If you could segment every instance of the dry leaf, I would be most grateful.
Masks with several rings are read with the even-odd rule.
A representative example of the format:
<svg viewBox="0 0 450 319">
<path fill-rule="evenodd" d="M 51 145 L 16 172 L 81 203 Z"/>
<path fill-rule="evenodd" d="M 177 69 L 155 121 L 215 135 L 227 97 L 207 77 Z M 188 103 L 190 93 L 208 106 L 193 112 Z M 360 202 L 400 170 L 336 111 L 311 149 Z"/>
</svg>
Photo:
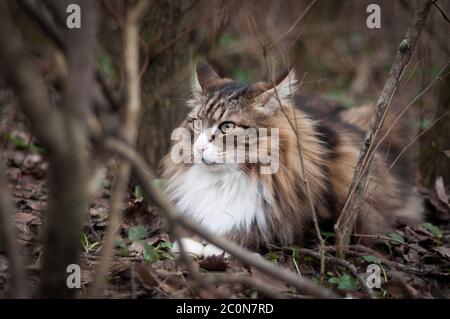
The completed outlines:
<svg viewBox="0 0 450 319">
<path fill-rule="evenodd" d="M 199 264 L 201 268 L 202 268 L 209 271 L 225 271 L 228 267 L 228 262 L 226 261 L 224 257 L 225 253 L 220 254 L 222 255 L 216 255 L 210 256 L 201 260 Z"/>
</svg>

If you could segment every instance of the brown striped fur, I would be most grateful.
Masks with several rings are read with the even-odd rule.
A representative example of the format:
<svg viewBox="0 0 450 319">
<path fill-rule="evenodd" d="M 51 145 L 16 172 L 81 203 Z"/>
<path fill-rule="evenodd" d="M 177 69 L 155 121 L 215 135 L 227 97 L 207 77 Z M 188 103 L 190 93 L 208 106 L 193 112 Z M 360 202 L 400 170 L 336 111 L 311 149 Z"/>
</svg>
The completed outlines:
<svg viewBox="0 0 450 319">
<path fill-rule="evenodd" d="M 237 228 L 224 235 L 244 246 L 258 249 L 269 243 L 281 245 L 302 244 L 306 234 L 311 228 L 312 217 L 303 179 L 297 144 L 297 137 L 289 122 L 296 123 L 302 148 L 307 179 L 311 188 L 312 198 L 319 220 L 335 222 L 345 202 L 359 152 L 359 149 L 373 111 L 371 107 L 366 106 L 347 110 L 321 99 L 307 97 L 296 94 L 292 96 L 286 93 L 286 80 L 274 89 L 257 94 L 248 95 L 249 87 L 240 85 L 228 79 L 220 79 L 205 66 L 202 72 L 207 74 L 207 85 L 202 85 L 201 72 L 195 85 L 193 97 L 188 103 L 192 110 L 181 126 L 192 130 L 192 119 L 197 118 L 205 121 L 208 127 L 224 121 L 231 121 L 242 127 L 267 128 L 280 128 L 280 168 L 277 173 L 268 175 L 259 174 L 259 164 L 248 164 L 243 167 L 244 171 L 263 184 L 273 197 L 273 204 L 264 203 L 264 213 L 268 222 L 267 231 L 261 231 L 255 223 L 249 231 Z M 387 170 L 390 162 L 408 142 L 405 138 L 412 136 L 399 124 L 385 140 L 375 156 L 370 172 L 369 185 L 365 195 L 365 201 L 359 212 L 355 232 L 365 234 L 384 234 L 400 223 L 416 223 L 422 220 L 421 202 L 413 191 L 411 181 Z M 193 164 L 174 164 L 168 155 L 163 162 L 163 176 L 174 190 L 181 181 L 184 174 Z M 400 163 L 409 171 L 404 177 L 412 175 L 409 159 Z M 393 123 L 393 117 L 389 116 L 386 121 L 385 129 Z M 288 85 L 291 90 L 293 78 L 291 73 Z M 280 109 L 280 101 L 285 112 Z"/>
</svg>

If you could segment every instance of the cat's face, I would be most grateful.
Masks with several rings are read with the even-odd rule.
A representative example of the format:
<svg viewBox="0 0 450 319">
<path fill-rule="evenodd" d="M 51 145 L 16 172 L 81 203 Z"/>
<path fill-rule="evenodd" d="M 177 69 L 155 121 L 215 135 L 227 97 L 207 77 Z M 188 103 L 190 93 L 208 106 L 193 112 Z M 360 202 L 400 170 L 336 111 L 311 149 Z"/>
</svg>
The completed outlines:
<svg viewBox="0 0 450 319">
<path fill-rule="evenodd" d="M 221 79 L 208 65 L 201 65 L 197 70 L 193 91 L 193 97 L 189 102 L 191 110 L 183 124 L 183 128 L 189 130 L 190 138 L 181 139 L 173 146 L 177 150 L 184 147 L 184 158 L 185 162 L 190 160 L 192 165 L 200 165 L 209 171 L 221 171 L 227 169 L 235 169 L 248 170 L 249 166 L 270 163 L 273 153 L 278 151 L 276 131 L 274 116 L 278 113 L 280 105 L 286 99 L 286 83 L 282 83 L 274 89 L 267 89 L 261 83 L 256 86 L 240 85 L 228 79 Z M 274 92 L 277 88 L 278 98 Z"/>
</svg>

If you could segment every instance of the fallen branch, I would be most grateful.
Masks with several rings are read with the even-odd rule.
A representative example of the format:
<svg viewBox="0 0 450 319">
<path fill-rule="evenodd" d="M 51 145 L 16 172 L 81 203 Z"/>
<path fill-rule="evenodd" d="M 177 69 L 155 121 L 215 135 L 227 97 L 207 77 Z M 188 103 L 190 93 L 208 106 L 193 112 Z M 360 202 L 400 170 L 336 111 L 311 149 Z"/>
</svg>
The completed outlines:
<svg viewBox="0 0 450 319">
<path fill-rule="evenodd" d="M 371 239 L 382 241 L 394 242 L 394 243 L 405 246 L 409 248 L 418 252 L 423 252 L 423 250 L 421 250 L 411 245 L 400 240 L 399 240 L 385 236 L 380 235 L 376 235 L 358 234 L 353 234 L 354 237 L 366 238 Z"/>
<path fill-rule="evenodd" d="M 378 258 L 382 262 L 380 263 L 387 266 L 391 269 L 401 271 L 406 273 L 410 273 L 426 277 L 434 278 L 438 278 L 448 280 L 450 277 L 450 273 L 440 272 L 433 271 L 420 269 L 415 267 L 408 266 L 401 263 L 390 260 L 385 257 L 380 253 L 371 248 L 361 245 L 350 245 L 344 247 L 344 252 L 349 256 L 363 257 L 368 255 L 372 255 Z M 325 250 L 335 252 L 337 251 L 336 247 L 328 246 L 327 246 Z"/>
<path fill-rule="evenodd" d="M 273 277 L 283 281 L 296 288 L 299 292 L 321 298 L 337 298 L 337 295 L 330 290 L 320 286 L 307 279 L 298 277 L 297 275 L 289 271 L 271 264 L 259 256 L 256 256 L 248 250 L 239 246 L 232 242 L 207 230 L 203 227 L 181 215 L 176 209 L 156 187 L 152 183 L 154 177 L 148 165 L 142 157 L 130 146 L 125 143 L 113 138 L 108 138 L 101 144 L 105 149 L 117 154 L 131 163 L 135 177 L 150 200 L 159 208 L 161 212 L 168 221 L 180 225 L 197 234 L 209 242 L 229 253 L 237 259 L 248 265 L 253 266 L 259 270 Z"/>
<path fill-rule="evenodd" d="M 344 252 L 343 247 L 349 244 L 351 234 L 355 225 L 359 208 L 364 200 L 364 195 L 370 167 L 375 151 L 375 145 L 380 131 L 388 111 L 390 104 L 397 89 L 404 70 L 409 61 L 425 23 L 432 4 L 432 0 L 421 0 L 416 10 L 411 24 L 405 36 L 400 45 L 392 66 L 390 73 L 376 104 L 374 115 L 371 120 L 368 131 L 362 144 L 359 157 L 355 169 L 348 196 L 339 218 L 335 225 L 337 253 L 339 257 L 343 258 Z"/>
</svg>

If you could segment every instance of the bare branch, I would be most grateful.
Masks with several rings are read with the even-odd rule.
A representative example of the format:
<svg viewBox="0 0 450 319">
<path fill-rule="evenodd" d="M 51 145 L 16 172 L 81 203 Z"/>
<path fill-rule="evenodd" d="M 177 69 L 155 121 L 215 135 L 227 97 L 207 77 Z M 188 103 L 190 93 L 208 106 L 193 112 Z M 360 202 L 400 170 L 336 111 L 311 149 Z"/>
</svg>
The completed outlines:
<svg viewBox="0 0 450 319">
<path fill-rule="evenodd" d="M 64 41 L 64 36 L 60 30 L 54 25 L 53 21 L 50 20 L 40 12 L 30 0 L 19 0 L 23 6 L 25 12 L 32 20 L 36 22 L 43 32 L 56 46 L 60 50 L 67 55 L 67 50 L 66 45 Z M 111 92 L 107 85 L 107 82 L 104 78 L 100 70 L 96 69 L 95 77 L 102 92 L 104 96 L 110 105 L 113 111 L 118 110 L 120 104 Z"/>
<path fill-rule="evenodd" d="M 275 97 L 283 114 L 286 118 L 296 137 L 297 151 L 299 156 L 302 173 L 302 180 L 304 184 L 308 201 L 309 206 L 317 239 L 319 243 L 321 260 L 320 258 L 320 266 L 321 282 L 324 278 L 325 262 L 325 253 L 324 249 L 325 245 L 325 242 L 321 234 L 315 206 L 313 202 L 312 195 L 308 178 L 305 168 L 304 161 L 302 145 L 299 132 L 298 127 L 297 117 L 295 113 L 295 108 L 292 108 L 292 113 L 290 116 L 287 112 L 280 99 L 273 77 L 270 77 L 271 83 L 274 88 Z M 273 74 L 275 72 L 269 72 L 269 69 L 266 56 L 264 56 L 264 59 L 268 75 L 269 74 Z M 304 77 L 298 86 L 301 87 L 303 83 Z M 294 120 L 292 122 L 291 116 Z M 294 79 L 288 79 L 290 81 Z"/>
<path fill-rule="evenodd" d="M 138 23 L 149 3 L 147 0 L 141 0 L 135 7 L 128 11 L 126 20 L 125 29 L 124 60 L 128 94 L 128 102 L 126 107 L 124 123 L 121 134 L 126 141 L 131 145 L 135 144 L 137 124 L 140 110 L 141 100 L 140 96 L 141 90 L 139 76 L 139 28 Z M 120 161 L 118 164 L 118 173 L 112 196 L 111 211 L 109 215 L 109 220 L 102 250 L 102 254 L 91 291 L 91 297 L 98 298 L 104 283 L 104 277 L 108 270 L 112 256 L 118 229 L 121 222 L 123 207 L 126 197 L 127 187 L 129 180 L 131 167 L 127 161 Z"/>
<path fill-rule="evenodd" d="M 379 132 L 383 124 L 391 102 L 394 95 L 397 89 L 404 70 L 409 61 L 418 39 L 424 25 L 432 4 L 432 0 L 421 0 L 416 10 L 411 24 L 403 40 L 400 45 L 392 66 L 390 73 L 376 104 L 374 116 L 371 121 L 363 143 L 361 147 L 360 153 L 347 199 L 339 218 L 335 225 L 337 250 L 340 257 L 343 257 L 343 250 L 338 248 L 345 246 L 350 242 L 350 236 L 356 221 L 358 210 L 364 200 L 364 193 L 370 166 L 374 155 L 375 147 Z"/>
<path fill-rule="evenodd" d="M 61 149 L 65 149 L 64 136 L 55 133 L 60 131 L 63 126 L 63 119 L 60 113 L 53 107 L 42 78 L 25 55 L 22 42 L 10 17 L 8 7 L 3 1 L 0 5 L 0 35 L 4 40 L 0 41 L 0 61 L 7 61 L 1 64 L 1 66 L 5 72 L 16 92 L 21 104 L 21 106 L 29 118 L 31 123 L 36 123 L 41 122 L 45 117 L 46 121 L 45 125 L 38 125 L 33 128 L 34 132 L 47 151 L 51 154 Z M 15 61 L 15 63 L 10 63 L 10 61 Z"/>
<path fill-rule="evenodd" d="M 78 263 L 80 246 L 79 241 L 83 221 L 88 204 L 88 179 L 87 124 L 89 120 L 90 110 L 93 99 L 93 87 L 95 76 L 94 43 L 97 26 L 96 5 L 90 0 L 79 0 L 78 4 L 83 8 L 83 28 L 79 29 L 67 30 L 64 38 L 67 51 L 68 76 L 64 88 L 64 108 L 62 108 L 63 126 L 57 131 L 51 134 L 60 135 L 64 140 L 65 148 L 49 158 L 50 165 L 49 186 L 52 195 L 49 203 L 47 225 L 47 234 L 42 273 L 41 288 L 42 297 L 55 298 L 64 298 L 71 297 L 75 292 L 67 287 L 66 281 L 68 265 Z M 38 123 L 34 123 L 35 127 L 47 125 L 43 116 Z"/>
<path fill-rule="evenodd" d="M 450 19 L 440 6 L 437 4 L 437 0 L 433 0 L 435 1 L 432 1 L 433 6 L 435 6 L 439 11 L 446 22 L 450 24 Z"/>
</svg>

